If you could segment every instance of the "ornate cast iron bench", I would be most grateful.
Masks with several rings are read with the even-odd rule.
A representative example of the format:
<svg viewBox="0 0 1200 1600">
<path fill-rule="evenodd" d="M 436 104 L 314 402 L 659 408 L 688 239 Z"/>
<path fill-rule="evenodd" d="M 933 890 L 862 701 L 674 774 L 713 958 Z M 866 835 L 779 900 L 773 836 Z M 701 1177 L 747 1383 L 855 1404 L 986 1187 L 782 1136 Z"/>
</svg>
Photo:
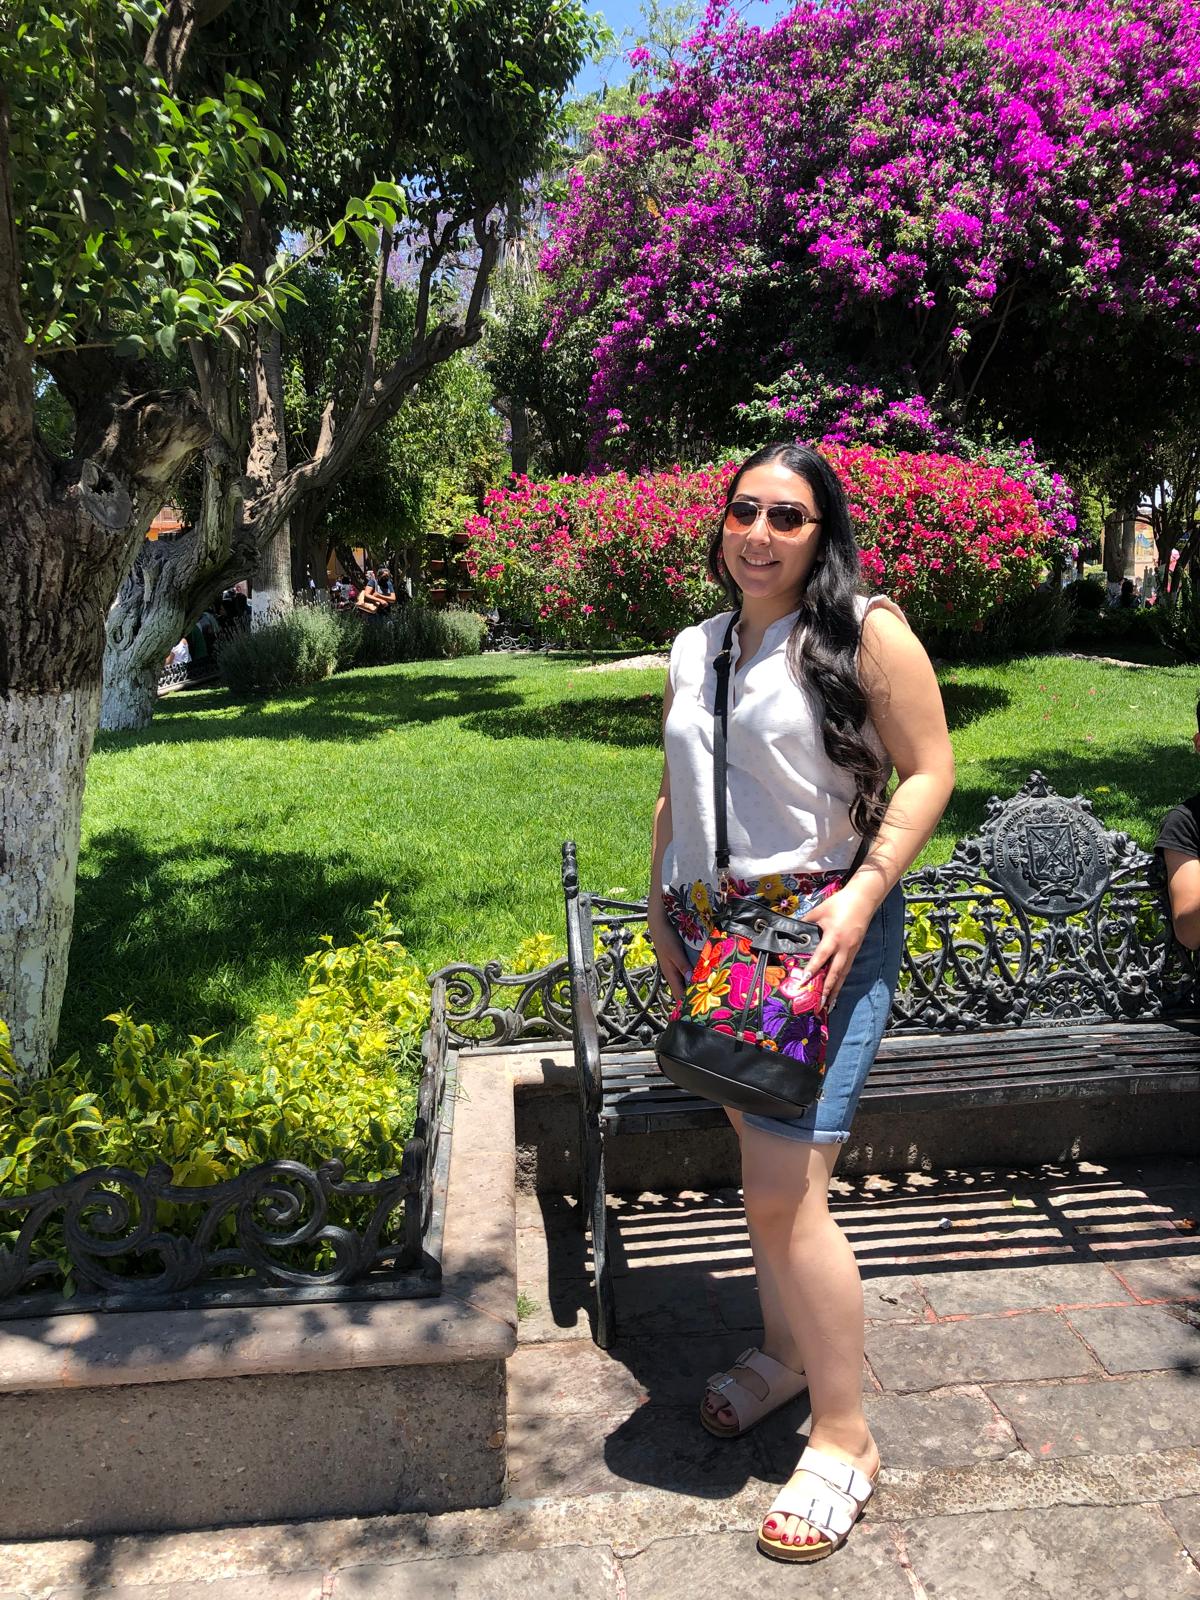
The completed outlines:
<svg viewBox="0 0 1200 1600">
<path fill-rule="evenodd" d="M 947 864 L 913 870 L 905 878 L 907 948 L 886 1035 L 860 1102 L 861 1111 L 1007 1105 L 1200 1089 L 1200 1021 L 1193 964 L 1171 936 L 1158 864 L 1126 835 L 1105 830 L 1086 799 L 1059 797 L 1036 771 L 1016 797 L 990 800 L 979 835 L 959 842 Z M 705 1128 L 724 1121 L 722 1109 L 680 1091 L 659 1073 L 652 1046 L 667 1011 L 667 995 L 644 942 L 646 902 L 607 899 L 580 891 L 575 843 L 562 846 L 574 1047 L 580 1087 L 581 1221 L 591 1234 L 595 1266 L 598 1344 L 607 1347 L 615 1337 L 616 1317 L 606 1230 L 605 1144 L 616 1134 Z"/>
</svg>

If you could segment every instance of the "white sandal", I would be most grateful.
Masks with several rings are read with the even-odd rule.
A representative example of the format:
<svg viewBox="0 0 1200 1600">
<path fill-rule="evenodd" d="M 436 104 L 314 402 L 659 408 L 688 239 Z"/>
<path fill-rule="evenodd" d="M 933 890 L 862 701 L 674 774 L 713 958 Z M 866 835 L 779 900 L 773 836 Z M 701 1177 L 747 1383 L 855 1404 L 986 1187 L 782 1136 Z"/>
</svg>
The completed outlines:
<svg viewBox="0 0 1200 1600">
<path fill-rule="evenodd" d="M 728 1371 L 714 1374 L 708 1381 L 705 1392 L 715 1394 L 736 1413 L 737 1425 L 732 1427 L 717 1421 L 701 1403 L 700 1416 L 703 1426 L 714 1436 L 728 1438 L 740 1436 L 764 1417 L 793 1398 L 807 1387 L 807 1378 L 770 1357 L 754 1346 L 742 1353 Z"/>
<path fill-rule="evenodd" d="M 805 1471 L 822 1486 L 814 1492 L 807 1486 L 790 1481 L 778 1495 L 763 1519 L 763 1525 L 773 1516 L 802 1518 L 826 1537 L 809 1544 L 785 1544 L 760 1530 L 757 1543 L 760 1551 L 775 1559 L 794 1562 L 807 1562 L 831 1555 L 843 1545 L 874 1491 L 878 1470 L 871 1478 L 847 1462 L 807 1445 L 802 1453 L 796 1472 Z"/>
</svg>

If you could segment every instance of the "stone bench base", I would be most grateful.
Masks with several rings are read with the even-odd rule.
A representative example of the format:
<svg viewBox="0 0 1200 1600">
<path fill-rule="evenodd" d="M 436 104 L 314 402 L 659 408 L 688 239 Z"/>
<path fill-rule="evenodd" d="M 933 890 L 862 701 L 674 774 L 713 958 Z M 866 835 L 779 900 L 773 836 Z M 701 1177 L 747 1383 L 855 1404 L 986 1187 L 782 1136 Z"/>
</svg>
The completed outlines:
<svg viewBox="0 0 1200 1600">
<path fill-rule="evenodd" d="M 503 1496 L 506 1468 L 506 1359 L 516 1347 L 516 1305 L 513 1084 L 495 1059 L 463 1068 L 455 1114 L 443 1254 L 444 1288 L 438 1299 L 75 1315 L 0 1323 L 0 1539 L 17 1540 L 405 1511 L 444 1511 L 496 1504 Z"/>
<path fill-rule="evenodd" d="M 874 1111 L 861 1104 L 837 1170 L 846 1176 L 968 1166 L 1195 1153 L 1195 1129 L 1200 1126 L 1200 1092 L 1117 1094 L 1112 1099 L 1044 1101 L 1029 1105 Z M 527 1048 L 506 1056 L 515 1085 L 518 1188 L 525 1192 L 576 1193 L 579 1181 L 579 1097 L 569 1048 Z M 672 1132 L 660 1124 L 648 1135 L 620 1134 L 605 1143 L 607 1192 L 631 1194 L 740 1186 L 740 1150 L 732 1128 L 723 1126 Z"/>
</svg>

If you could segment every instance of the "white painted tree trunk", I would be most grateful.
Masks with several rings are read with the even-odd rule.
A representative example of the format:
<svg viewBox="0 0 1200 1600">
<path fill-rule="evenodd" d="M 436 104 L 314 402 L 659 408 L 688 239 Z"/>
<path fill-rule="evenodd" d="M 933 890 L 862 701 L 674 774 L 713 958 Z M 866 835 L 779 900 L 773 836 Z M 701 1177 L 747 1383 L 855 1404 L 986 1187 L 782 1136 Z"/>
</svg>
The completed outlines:
<svg viewBox="0 0 1200 1600">
<path fill-rule="evenodd" d="M 100 727 L 106 731 L 126 731 L 144 728 L 151 722 L 156 704 L 160 669 L 157 664 L 148 667 L 131 661 L 118 672 L 111 671 L 110 656 L 106 651 Z"/>
<path fill-rule="evenodd" d="M 279 615 L 293 607 L 291 545 L 289 524 L 285 521 L 276 531 L 261 553 L 251 595 L 251 611 L 256 621 L 266 620 L 269 614 Z"/>
<path fill-rule="evenodd" d="M 28 693 L 12 690 L 0 695 L 0 1013 L 10 1027 L 16 1064 L 25 1072 L 41 1075 L 51 1063 L 65 983 L 72 926 L 85 770 L 97 723 L 99 685 L 53 693 Z"/>
</svg>

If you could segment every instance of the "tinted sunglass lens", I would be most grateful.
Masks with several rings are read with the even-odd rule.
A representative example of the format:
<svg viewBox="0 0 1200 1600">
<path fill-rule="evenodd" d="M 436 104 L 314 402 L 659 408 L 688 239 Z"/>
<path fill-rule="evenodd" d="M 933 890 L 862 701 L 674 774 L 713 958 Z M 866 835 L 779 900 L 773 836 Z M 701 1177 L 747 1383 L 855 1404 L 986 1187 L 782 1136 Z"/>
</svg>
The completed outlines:
<svg viewBox="0 0 1200 1600">
<path fill-rule="evenodd" d="M 734 524 L 740 528 L 746 529 L 752 526 L 757 518 L 759 511 L 758 506 L 748 501 L 733 501 L 726 509 L 726 522 Z"/>
<path fill-rule="evenodd" d="M 769 507 L 767 514 L 767 521 L 772 530 L 781 534 L 793 534 L 804 522 L 803 513 L 795 508 L 783 505 Z"/>
</svg>

